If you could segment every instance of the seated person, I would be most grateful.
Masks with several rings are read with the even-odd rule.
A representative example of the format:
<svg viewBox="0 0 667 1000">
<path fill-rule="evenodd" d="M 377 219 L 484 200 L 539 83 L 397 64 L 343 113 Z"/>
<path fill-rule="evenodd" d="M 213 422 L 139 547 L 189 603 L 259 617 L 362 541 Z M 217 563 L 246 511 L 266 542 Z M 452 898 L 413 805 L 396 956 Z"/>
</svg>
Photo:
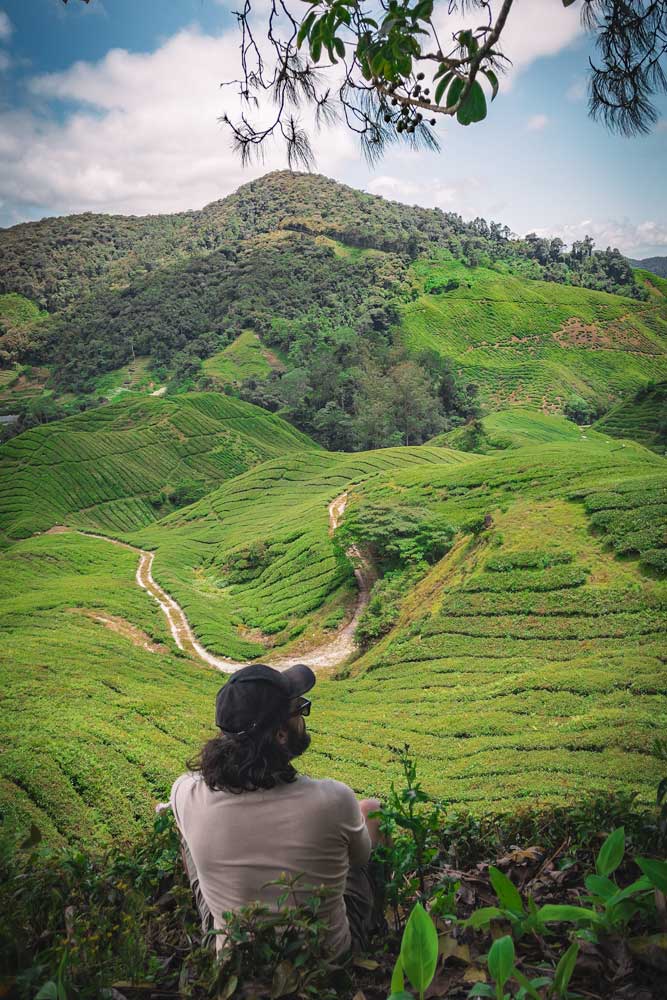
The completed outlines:
<svg viewBox="0 0 667 1000">
<path fill-rule="evenodd" d="M 378 821 L 367 817 L 381 806 L 374 798 L 359 802 L 348 785 L 332 779 L 315 780 L 297 772 L 293 763 L 311 744 L 305 721 L 311 702 L 303 696 L 315 685 L 315 674 L 302 663 L 281 672 L 260 663 L 236 671 L 218 693 L 216 701 L 216 723 L 221 732 L 204 745 L 191 771 L 180 776 L 172 785 L 170 801 L 183 844 L 183 858 L 202 919 L 203 930 L 224 930 L 223 914 L 258 900 L 276 911 L 278 896 L 285 890 L 269 883 L 285 874 L 290 878 L 302 872 L 303 899 L 320 886 L 327 888 L 319 913 L 328 924 L 327 949 L 336 958 L 351 948 L 363 948 L 374 925 L 382 919 L 381 893 L 370 873 L 369 858 L 379 838 Z M 216 947 L 221 950 L 224 934 L 217 934 Z"/>
</svg>

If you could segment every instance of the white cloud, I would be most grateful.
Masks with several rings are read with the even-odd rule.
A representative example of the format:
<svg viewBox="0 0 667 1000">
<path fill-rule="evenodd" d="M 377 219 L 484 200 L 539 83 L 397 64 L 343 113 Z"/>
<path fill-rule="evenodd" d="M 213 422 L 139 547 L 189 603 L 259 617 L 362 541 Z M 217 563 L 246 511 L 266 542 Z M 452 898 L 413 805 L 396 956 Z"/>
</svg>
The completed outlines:
<svg viewBox="0 0 667 1000">
<path fill-rule="evenodd" d="M 560 225 L 557 232 L 543 229 L 536 230 L 539 235 L 560 235 L 569 245 L 575 240 L 580 240 L 586 235 L 592 236 L 598 248 L 604 249 L 608 246 L 617 247 L 625 254 L 632 256 L 646 248 L 657 248 L 667 246 L 667 222 L 649 220 L 639 223 L 632 223 L 628 219 L 596 221 L 591 219 L 586 219 L 578 222 Z"/>
<path fill-rule="evenodd" d="M 220 81 L 236 75 L 238 62 L 238 38 L 235 30 L 214 38 L 192 28 L 180 32 L 151 54 L 132 54 L 123 50 L 112 50 L 99 63 L 77 63 L 64 72 L 39 76 L 30 81 L 32 94 L 42 105 L 40 114 L 26 111 L 0 114 L 0 199 L 17 204 L 45 206 L 50 213 L 89 210 L 134 213 L 176 211 L 199 206 L 228 194 L 239 185 L 269 170 L 286 166 L 283 147 L 268 148 L 265 163 L 245 169 L 230 148 L 229 136 L 217 120 L 224 110 L 239 110 L 235 88 L 221 91 Z M 318 168 L 333 174 L 359 154 L 353 137 L 344 127 L 329 128 L 317 138 Z M 61 122 L 54 118 L 49 104 L 55 100 L 74 102 L 77 108 Z"/>
<path fill-rule="evenodd" d="M 569 45 L 583 33 L 579 12 L 575 7 L 564 8 L 559 0 L 515 0 L 502 33 L 498 48 L 511 62 L 504 79 L 505 90 L 511 85 L 512 78 L 538 59 L 556 54 Z M 453 33 L 464 27 L 478 27 L 484 20 L 479 11 L 472 11 L 464 17 L 458 14 L 447 15 L 447 4 L 436 5 L 434 18 L 443 49 L 447 49 Z M 491 0 L 491 8 L 495 18 L 500 8 L 500 0 Z"/>
<path fill-rule="evenodd" d="M 572 81 L 566 91 L 566 97 L 568 101 L 575 103 L 579 102 L 585 99 L 587 91 L 586 79 L 578 77 Z"/>
<path fill-rule="evenodd" d="M 8 15 L 4 11 L 0 10 L 0 41 L 4 42 L 9 40 L 13 31 L 13 27 Z"/>
<path fill-rule="evenodd" d="M 367 189 L 370 193 L 382 196 L 386 198 L 406 202 L 418 198 L 422 190 L 419 186 L 408 180 L 391 176 L 382 175 L 372 179 L 367 185 Z"/>
<path fill-rule="evenodd" d="M 542 131 L 548 123 L 549 119 L 545 114 L 537 114 L 530 117 L 527 123 L 527 129 L 531 131 Z"/>
</svg>

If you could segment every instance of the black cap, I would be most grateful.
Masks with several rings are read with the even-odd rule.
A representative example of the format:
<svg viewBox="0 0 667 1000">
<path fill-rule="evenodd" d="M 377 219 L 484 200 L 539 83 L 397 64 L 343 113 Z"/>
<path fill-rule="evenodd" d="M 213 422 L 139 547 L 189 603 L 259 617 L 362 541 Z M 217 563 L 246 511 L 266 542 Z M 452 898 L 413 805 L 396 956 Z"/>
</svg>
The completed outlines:
<svg viewBox="0 0 667 1000">
<path fill-rule="evenodd" d="M 281 671 L 264 664 L 257 663 L 246 666 L 236 671 L 219 691 L 216 698 L 216 724 L 224 733 L 240 735 L 259 727 L 267 727 L 288 716 L 290 700 L 304 694 L 314 686 L 317 677 L 306 664 L 297 664 L 285 670 Z"/>
</svg>

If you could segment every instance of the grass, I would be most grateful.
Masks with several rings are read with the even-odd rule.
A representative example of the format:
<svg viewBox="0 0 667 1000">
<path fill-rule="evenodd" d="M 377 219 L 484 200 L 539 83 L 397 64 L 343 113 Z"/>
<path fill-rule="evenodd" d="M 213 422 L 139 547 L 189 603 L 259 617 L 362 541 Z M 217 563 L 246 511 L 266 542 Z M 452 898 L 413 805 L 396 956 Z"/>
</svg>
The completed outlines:
<svg viewBox="0 0 667 1000">
<path fill-rule="evenodd" d="M 35 304 L 20 294 L 14 293 L 0 294 L 0 321 L 4 321 L 9 327 L 23 327 L 39 321 L 47 317 L 48 313 L 42 310 Z"/>
<path fill-rule="evenodd" d="M 457 261 L 440 257 L 414 262 L 411 271 L 417 298 L 403 307 L 399 334 L 412 352 L 430 349 L 453 360 L 460 378 L 478 384 L 483 402 L 495 410 L 512 405 L 560 410 L 569 395 L 579 395 L 608 404 L 651 379 L 667 375 L 667 306 L 664 295 L 654 288 L 648 302 L 570 286 L 525 279 L 503 271 L 483 267 L 469 268 Z"/>
<path fill-rule="evenodd" d="M 276 367 L 281 367 L 278 359 L 266 349 L 255 332 L 248 330 L 240 334 L 232 344 L 204 361 L 202 366 L 204 373 L 226 384 L 239 383 L 250 377 L 264 378 Z"/>
<path fill-rule="evenodd" d="M 174 506 L 191 501 L 225 480 L 275 455 L 314 446 L 310 440 L 281 419 L 257 407 L 214 393 L 180 395 L 176 400 L 156 397 L 126 398 L 91 411 L 30 430 L 0 447 L 0 541 L 25 537 L 60 523 L 113 534 L 149 523 Z"/>
</svg>

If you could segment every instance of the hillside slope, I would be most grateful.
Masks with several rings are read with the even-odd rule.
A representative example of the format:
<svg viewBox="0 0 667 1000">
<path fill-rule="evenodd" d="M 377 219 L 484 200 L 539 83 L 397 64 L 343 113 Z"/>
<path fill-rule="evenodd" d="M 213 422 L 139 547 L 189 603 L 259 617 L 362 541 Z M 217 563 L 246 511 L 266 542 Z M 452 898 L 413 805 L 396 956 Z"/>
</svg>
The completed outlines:
<svg viewBox="0 0 667 1000">
<path fill-rule="evenodd" d="M 314 447 L 314 443 L 280 418 L 254 406 L 213 392 L 168 398 L 123 399 L 95 410 L 33 429 L 0 446 L 0 539 L 16 539 L 45 530 L 56 524 L 69 524 L 89 530 L 115 533 L 149 523 L 175 507 L 185 505 L 226 480 L 271 457 Z"/>
<path fill-rule="evenodd" d="M 667 469 L 663 460 L 642 449 L 590 442 L 525 448 L 464 465 L 403 472 L 359 486 L 350 503 L 389 503 L 430 509 L 457 526 L 476 513 L 493 517 L 491 529 L 459 543 L 404 600 L 401 620 L 388 637 L 359 659 L 319 703 L 312 722 L 347 775 L 357 782 L 382 775 L 388 731 L 395 746 L 407 741 L 423 763 L 423 777 L 445 795 L 476 809 L 511 807 L 512 802 L 568 801 L 588 791 L 639 790 L 647 801 L 653 796 L 659 769 L 651 755 L 653 741 L 667 722 L 664 633 L 667 622 Z M 363 755 L 355 747 L 361 726 L 365 733 Z"/>
<path fill-rule="evenodd" d="M 647 302 L 577 287 L 527 279 L 500 269 L 470 268 L 444 254 L 415 262 L 410 272 L 418 293 L 414 300 L 401 308 L 400 336 L 413 352 L 429 350 L 452 360 L 461 380 L 478 384 L 483 401 L 493 410 L 516 405 L 551 411 L 559 411 L 568 397 L 578 395 L 605 405 L 652 379 L 667 374 L 667 299 L 657 286 Z"/>
<path fill-rule="evenodd" d="M 351 487 L 382 472 L 422 466 L 435 467 L 469 461 L 469 457 L 449 449 L 423 447 L 385 449 L 351 455 L 309 451 L 268 462 L 230 481 L 194 505 L 126 538 L 139 546 L 156 550 L 152 575 L 183 607 L 198 638 L 211 652 L 235 658 L 264 656 L 273 649 L 283 653 L 304 637 L 311 648 L 350 613 L 356 589 L 351 564 L 333 545 L 329 529 L 328 504 Z"/>
</svg>

